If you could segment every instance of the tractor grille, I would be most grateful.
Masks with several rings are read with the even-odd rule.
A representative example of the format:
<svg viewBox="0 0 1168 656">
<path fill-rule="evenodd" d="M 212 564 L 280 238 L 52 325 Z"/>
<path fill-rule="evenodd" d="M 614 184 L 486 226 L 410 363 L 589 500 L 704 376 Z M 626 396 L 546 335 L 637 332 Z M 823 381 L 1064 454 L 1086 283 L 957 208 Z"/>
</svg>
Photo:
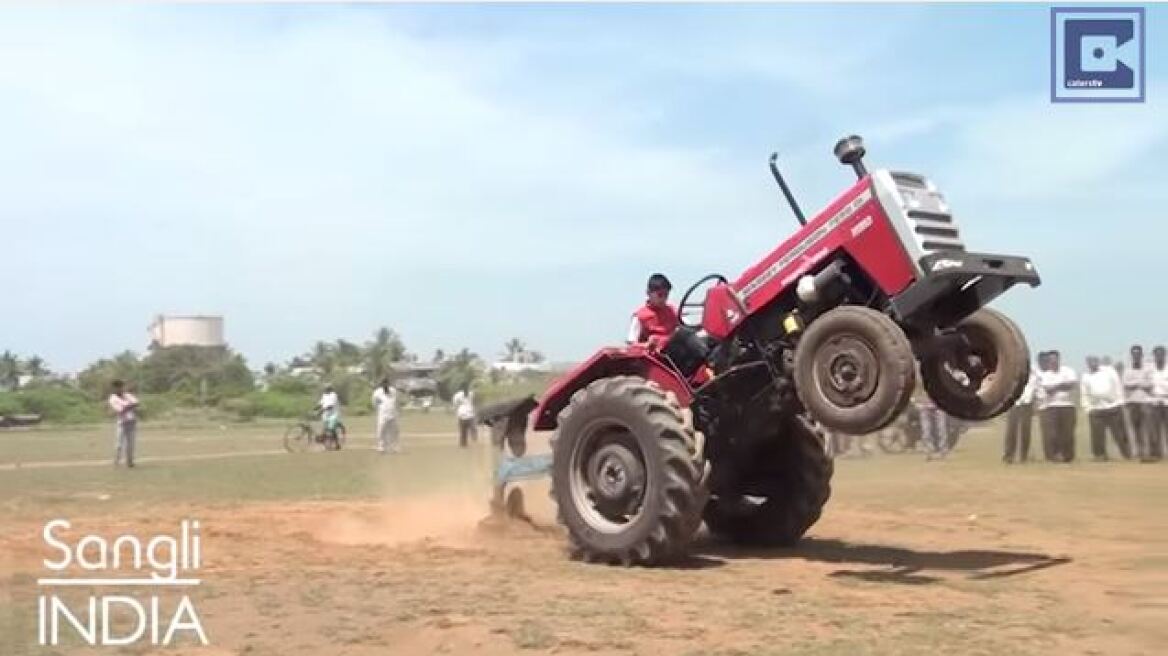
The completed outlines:
<svg viewBox="0 0 1168 656">
<path fill-rule="evenodd" d="M 942 195 L 922 176 L 906 173 L 893 173 L 892 177 L 903 200 L 909 224 L 917 241 L 924 251 L 965 251 L 957 224 L 950 213 Z"/>
</svg>

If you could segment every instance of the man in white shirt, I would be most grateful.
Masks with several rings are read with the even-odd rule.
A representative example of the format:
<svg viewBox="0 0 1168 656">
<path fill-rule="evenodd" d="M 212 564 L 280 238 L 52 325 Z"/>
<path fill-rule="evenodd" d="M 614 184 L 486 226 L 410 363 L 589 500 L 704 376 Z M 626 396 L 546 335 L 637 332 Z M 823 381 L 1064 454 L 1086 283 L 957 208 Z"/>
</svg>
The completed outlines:
<svg viewBox="0 0 1168 656">
<path fill-rule="evenodd" d="M 397 419 L 397 410 L 398 392 L 390 383 L 389 378 L 383 378 L 378 387 L 372 392 L 372 402 L 376 415 L 376 448 L 379 453 L 400 453 L 399 438 L 400 434 Z"/>
<path fill-rule="evenodd" d="M 1075 455 L 1075 432 L 1077 420 L 1077 411 L 1073 392 L 1078 388 L 1078 376 L 1070 366 L 1061 364 L 1061 354 L 1056 350 L 1047 351 L 1047 367 L 1039 373 L 1039 384 L 1044 396 L 1044 403 L 1042 417 L 1045 455 L 1049 461 L 1068 463 L 1073 462 Z"/>
<path fill-rule="evenodd" d="M 474 420 L 475 416 L 473 397 L 468 385 L 464 384 L 460 390 L 454 394 L 452 400 L 458 421 L 459 431 L 459 446 L 466 448 L 469 436 L 471 441 L 477 441 L 477 433 Z"/>
<path fill-rule="evenodd" d="M 326 386 L 317 406 L 317 410 L 322 420 L 324 430 L 335 443 L 337 438 L 336 430 L 340 420 L 340 405 L 339 398 L 331 384 Z"/>
<path fill-rule="evenodd" d="M 1005 440 L 1005 450 L 1002 461 L 1012 465 L 1016 460 L 1020 462 L 1026 462 L 1029 458 L 1033 411 L 1038 381 L 1038 369 L 1032 369 L 1022 394 L 1008 413 Z M 1042 365 L 1042 353 L 1037 358 L 1038 366 Z"/>
<path fill-rule="evenodd" d="M 1121 380 L 1113 369 L 1100 366 L 1099 357 L 1089 356 L 1087 360 L 1087 370 L 1081 378 L 1081 402 L 1088 416 L 1092 454 L 1096 461 L 1108 461 L 1105 431 L 1109 430 L 1120 452 L 1126 459 L 1130 459 L 1130 453 L 1124 420 L 1122 414 L 1123 397 Z"/>
<path fill-rule="evenodd" d="M 124 454 L 127 467 L 134 468 L 134 454 L 136 439 L 137 411 L 139 403 L 135 396 L 125 389 L 125 383 L 121 380 L 115 380 L 112 384 L 112 392 L 108 400 L 108 405 L 115 415 L 116 419 L 116 434 L 114 467 L 118 466 Z"/>
<path fill-rule="evenodd" d="M 1152 389 L 1153 404 L 1152 441 L 1151 457 L 1156 460 L 1162 459 L 1168 449 L 1168 361 L 1168 353 L 1164 346 L 1160 345 L 1153 348 Z"/>
<path fill-rule="evenodd" d="M 1152 462 L 1150 433 L 1153 418 L 1152 369 L 1144 364 L 1142 346 L 1134 345 L 1130 350 L 1131 364 L 1123 373 L 1123 381 L 1125 400 L 1125 408 L 1132 428 L 1135 445 L 1135 455 L 1143 462 Z"/>
</svg>

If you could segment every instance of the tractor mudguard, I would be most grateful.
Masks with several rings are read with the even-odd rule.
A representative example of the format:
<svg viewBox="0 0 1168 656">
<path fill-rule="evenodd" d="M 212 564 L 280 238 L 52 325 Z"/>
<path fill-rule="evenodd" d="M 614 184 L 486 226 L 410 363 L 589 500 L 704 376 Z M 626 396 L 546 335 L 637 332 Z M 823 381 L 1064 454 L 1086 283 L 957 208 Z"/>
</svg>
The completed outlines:
<svg viewBox="0 0 1168 656">
<path fill-rule="evenodd" d="M 693 391 L 690 385 L 671 367 L 662 360 L 662 356 L 639 345 L 631 345 L 624 348 L 603 348 L 588 360 L 554 382 L 544 395 L 535 410 L 534 430 L 554 430 L 558 424 L 558 415 L 576 392 L 598 379 L 621 375 L 632 375 L 644 378 L 660 386 L 663 390 L 673 393 L 678 403 L 685 407 L 692 403 Z"/>
</svg>

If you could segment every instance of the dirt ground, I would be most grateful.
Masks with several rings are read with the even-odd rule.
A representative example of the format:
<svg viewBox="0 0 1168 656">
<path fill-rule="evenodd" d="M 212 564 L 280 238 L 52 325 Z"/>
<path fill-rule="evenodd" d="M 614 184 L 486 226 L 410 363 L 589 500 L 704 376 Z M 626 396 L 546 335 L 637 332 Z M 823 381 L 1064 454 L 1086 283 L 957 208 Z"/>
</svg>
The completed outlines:
<svg viewBox="0 0 1168 656">
<path fill-rule="evenodd" d="M 133 647 L 122 651 L 61 646 L 54 653 L 331 654 L 994 654 L 1160 654 L 1168 644 L 1168 539 L 1162 508 L 1168 496 L 1168 466 L 1121 463 L 1007 467 L 991 461 L 995 440 L 987 435 L 946 462 L 926 463 L 913 455 L 839 461 L 833 500 L 802 546 L 785 550 L 741 550 L 701 536 L 684 566 L 664 570 L 592 565 L 568 561 L 544 484 L 524 486 L 535 525 L 516 523 L 489 530 L 477 525 L 485 514 L 484 496 L 464 493 L 422 493 L 383 499 L 174 502 L 162 508 L 141 501 L 104 512 L 98 504 L 71 516 L 78 533 L 176 534 L 181 519 L 197 518 L 202 526 L 203 584 L 189 591 L 212 646 Z M 37 580 L 47 553 L 40 533 L 47 515 L 31 506 L 13 506 L 0 532 L 0 621 L 5 653 L 50 654 L 54 649 L 35 645 Z"/>
</svg>

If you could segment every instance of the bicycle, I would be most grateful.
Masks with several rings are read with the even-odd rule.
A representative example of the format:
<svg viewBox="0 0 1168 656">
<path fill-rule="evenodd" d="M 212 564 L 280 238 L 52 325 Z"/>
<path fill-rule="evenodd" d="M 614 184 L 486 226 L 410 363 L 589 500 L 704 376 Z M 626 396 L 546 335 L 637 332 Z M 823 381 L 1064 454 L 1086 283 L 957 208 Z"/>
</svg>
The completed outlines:
<svg viewBox="0 0 1168 656">
<path fill-rule="evenodd" d="M 291 453 L 304 452 L 320 444 L 326 450 L 341 450 L 346 440 L 347 431 L 343 423 L 338 420 L 333 430 L 328 432 L 322 425 L 322 430 L 318 433 L 313 427 L 311 422 L 318 417 L 314 414 L 307 414 L 305 418 L 288 427 L 285 432 L 283 439 L 283 443 L 285 450 Z"/>
</svg>

